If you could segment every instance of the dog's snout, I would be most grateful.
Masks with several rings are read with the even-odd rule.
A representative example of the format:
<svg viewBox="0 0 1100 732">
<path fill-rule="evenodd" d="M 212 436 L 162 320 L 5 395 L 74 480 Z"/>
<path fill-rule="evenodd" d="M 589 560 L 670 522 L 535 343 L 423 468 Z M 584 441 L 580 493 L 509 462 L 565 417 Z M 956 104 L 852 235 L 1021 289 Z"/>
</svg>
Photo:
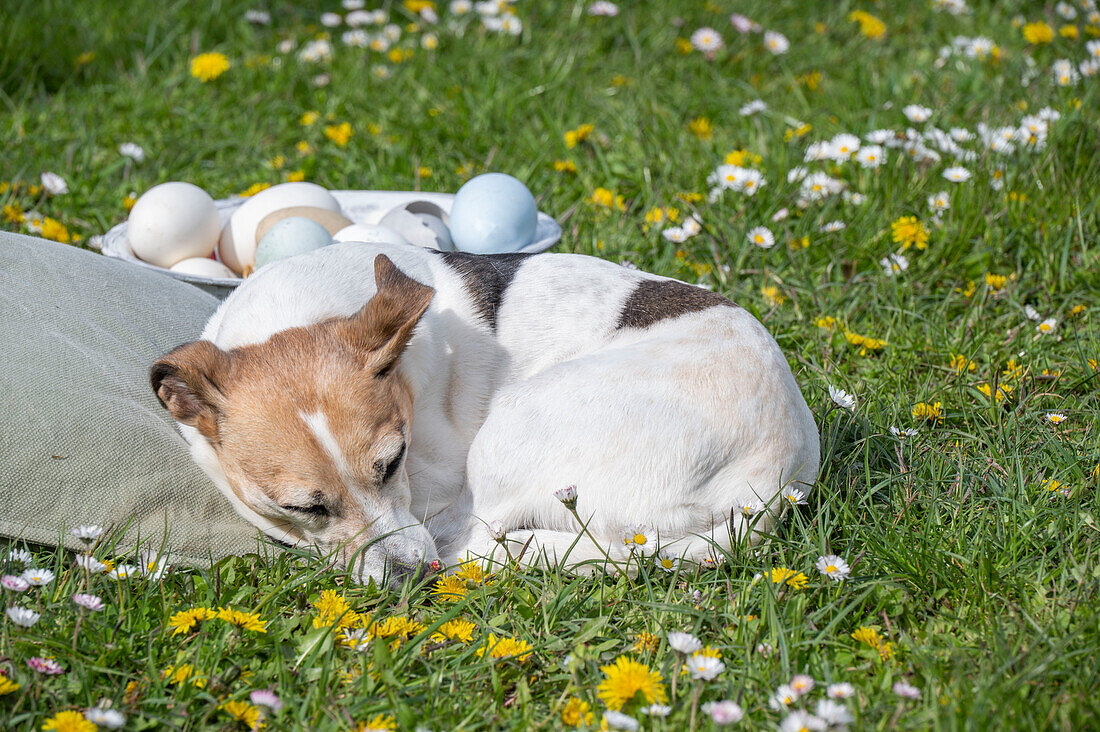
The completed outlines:
<svg viewBox="0 0 1100 732">
<path fill-rule="evenodd" d="M 436 573 L 432 562 L 419 561 L 411 563 L 400 562 L 395 560 L 390 563 L 390 581 L 392 586 L 399 586 L 403 584 L 407 581 L 414 584 Z"/>
</svg>

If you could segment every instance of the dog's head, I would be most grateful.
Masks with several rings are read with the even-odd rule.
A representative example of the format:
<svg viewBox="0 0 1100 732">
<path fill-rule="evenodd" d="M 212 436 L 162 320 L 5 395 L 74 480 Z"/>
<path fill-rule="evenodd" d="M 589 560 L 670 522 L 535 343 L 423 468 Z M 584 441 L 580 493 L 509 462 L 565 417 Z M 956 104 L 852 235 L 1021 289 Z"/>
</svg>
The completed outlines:
<svg viewBox="0 0 1100 732">
<path fill-rule="evenodd" d="M 375 258 L 376 293 L 356 314 L 279 332 L 263 343 L 223 351 L 209 341 L 196 341 L 177 348 L 154 363 L 150 375 L 153 391 L 178 422 L 195 428 L 211 445 L 235 495 L 252 511 L 278 525 L 287 525 L 323 549 L 338 550 L 345 562 L 352 562 L 360 577 L 400 583 L 407 576 L 422 573 L 425 564 L 439 558 L 431 536 L 410 511 L 410 485 L 404 465 L 410 433 L 413 396 L 395 367 L 435 291 L 402 274 L 385 255 Z"/>
</svg>

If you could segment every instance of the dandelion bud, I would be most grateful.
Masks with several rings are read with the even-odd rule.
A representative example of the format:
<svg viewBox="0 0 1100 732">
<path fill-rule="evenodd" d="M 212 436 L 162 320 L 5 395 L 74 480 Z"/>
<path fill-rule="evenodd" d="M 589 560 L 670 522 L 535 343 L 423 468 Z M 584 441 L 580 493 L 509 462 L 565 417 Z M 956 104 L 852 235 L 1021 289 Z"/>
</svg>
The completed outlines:
<svg viewBox="0 0 1100 732">
<path fill-rule="evenodd" d="M 494 540 L 499 543 L 504 543 L 506 536 L 506 532 L 501 521 L 499 520 L 494 520 L 488 524 L 488 531 Z"/>
</svg>

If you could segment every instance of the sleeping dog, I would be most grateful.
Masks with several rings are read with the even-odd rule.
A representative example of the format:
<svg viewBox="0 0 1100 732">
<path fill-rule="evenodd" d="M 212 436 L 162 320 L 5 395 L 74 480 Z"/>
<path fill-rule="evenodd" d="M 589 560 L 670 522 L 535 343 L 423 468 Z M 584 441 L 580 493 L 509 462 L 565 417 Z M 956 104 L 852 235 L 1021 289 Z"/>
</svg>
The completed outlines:
<svg viewBox="0 0 1100 732">
<path fill-rule="evenodd" d="M 697 287 L 578 254 L 481 256 L 386 244 L 343 243 L 268 265 L 244 282 L 211 317 L 199 340 L 183 345 L 156 361 L 151 370 L 152 389 L 180 426 L 195 459 L 242 515 L 277 540 L 312 543 L 353 563 L 356 576 L 398 583 L 426 568 L 474 557 L 510 556 L 518 561 L 572 564 L 625 557 L 624 532 L 639 526 L 667 555 L 701 561 L 713 557 L 746 531 L 767 529 L 773 514 L 744 518 L 788 488 L 813 484 L 819 467 L 819 432 L 783 355 L 763 324 L 722 296 Z M 576 485 L 575 516 L 554 494 Z"/>
</svg>

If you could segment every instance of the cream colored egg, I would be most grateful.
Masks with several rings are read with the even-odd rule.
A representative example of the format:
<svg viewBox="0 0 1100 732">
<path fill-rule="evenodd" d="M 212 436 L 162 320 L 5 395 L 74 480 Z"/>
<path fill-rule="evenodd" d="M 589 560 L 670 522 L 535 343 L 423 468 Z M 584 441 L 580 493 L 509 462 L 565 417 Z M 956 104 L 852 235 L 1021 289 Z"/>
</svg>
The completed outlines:
<svg viewBox="0 0 1100 732">
<path fill-rule="evenodd" d="M 195 257 L 180 261 L 171 267 L 169 271 L 190 275 L 209 278 L 229 278 L 238 279 L 238 275 L 223 264 L 207 257 Z"/>
<path fill-rule="evenodd" d="M 391 228 L 379 225 L 365 224 L 354 224 L 334 233 L 333 238 L 337 242 L 391 243 L 407 245 L 411 243 L 400 233 Z"/>
<path fill-rule="evenodd" d="M 212 198 L 199 187 L 185 182 L 169 182 L 155 186 L 142 195 L 131 210 L 127 224 L 127 235 L 134 255 L 146 262 L 162 267 L 168 268 L 184 259 L 209 256 L 217 243 L 220 224 L 218 212 Z"/>
<path fill-rule="evenodd" d="M 232 215 L 222 231 L 218 247 L 218 256 L 223 263 L 239 274 L 252 270 L 255 266 L 256 230 L 262 220 L 276 210 L 302 206 L 321 208 L 340 213 L 340 206 L 332 195 L 320 185 L 304 182 L 288 182 L 266 189 L 246 200 Z"/>
</svg>

